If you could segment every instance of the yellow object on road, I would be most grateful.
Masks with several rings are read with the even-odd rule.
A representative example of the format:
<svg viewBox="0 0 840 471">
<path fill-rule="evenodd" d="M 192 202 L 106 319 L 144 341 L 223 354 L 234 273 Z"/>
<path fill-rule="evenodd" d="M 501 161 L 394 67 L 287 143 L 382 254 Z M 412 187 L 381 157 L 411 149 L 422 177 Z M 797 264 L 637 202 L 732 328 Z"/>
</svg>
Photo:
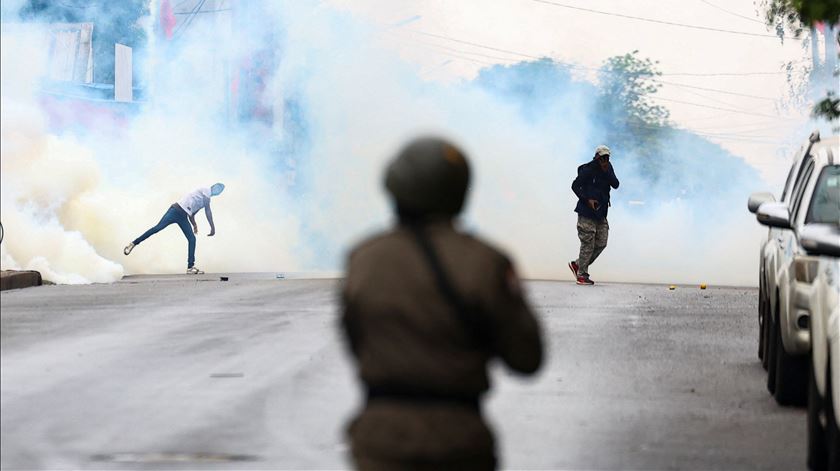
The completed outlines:
<svg viewBox="0 0 840 471">
<path fill-rule="evenodd" d="M 675 290 L 676 288 L 676 286 L 674 285 L 670 285 L 669 288 L 669 290 Z"/>
<path fill-rule="evenodd" d="M 707 288 L 707 284 L 703 283 L 699 285 L 701 290 L 705 290 Z"/>
</svg>

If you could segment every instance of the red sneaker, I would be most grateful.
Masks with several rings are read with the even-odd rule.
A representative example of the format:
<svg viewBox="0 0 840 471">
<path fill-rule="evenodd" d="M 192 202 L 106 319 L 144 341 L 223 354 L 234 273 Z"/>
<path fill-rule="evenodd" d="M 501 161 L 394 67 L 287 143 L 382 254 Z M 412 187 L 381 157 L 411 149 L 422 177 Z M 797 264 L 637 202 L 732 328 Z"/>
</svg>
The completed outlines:
<svg viewBox="0 0 840 471">
<path fill-rule="evenodd" d="M 568 266 L 573 273 L 573 276 L 576 277 L 578 276 L 578 264 L 574 260 L 570 262 L 569 262 Z"/>
<path fill-rule="evenodd" d="M 577 279 L 576 284 L 581 285 L 594 285 L 594 281 L 591 280 L 588 275 L 583 275 L 585 276 L 577 276 Z"/>
</svg>

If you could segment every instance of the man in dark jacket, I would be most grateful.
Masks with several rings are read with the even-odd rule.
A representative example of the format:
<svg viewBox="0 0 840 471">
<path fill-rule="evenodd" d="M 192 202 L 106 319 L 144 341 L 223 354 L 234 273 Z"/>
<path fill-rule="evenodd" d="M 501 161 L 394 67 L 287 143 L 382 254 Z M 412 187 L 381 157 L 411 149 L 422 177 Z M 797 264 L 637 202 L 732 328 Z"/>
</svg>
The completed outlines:
<svg viewBox="0 0 840 471">
<path fill-rule="evenodd" d="M 578 214 L 577 230 L 581 245 L 578 259 L 570 262 L 568 267 L 572 270 L 578 285 L 594 285 L 589 276 L 588 268 L 597 258 L 607 245 L 609 227 L 607 219 L 607 214 L 610 203 L 610 188 L 618 189 L 619 183 L 610 161 L 610 151 L 607 146 L 601 145 L 596 148 L 593 160 L 578 167 L 578 174 L 572 185 L 572 189 L 578 198 L 575 210 Z"/>
<path fill-rule="evenodd" d="M 354 465 L 361 470 L 493 470 L 496 465 L 494 437 L 481 412 L 481 398 L 489 388 L 487 365 L 492 358 L 500 358 L 509 368 L 527 375 L 536 372 L 542 360 L 542 341 L 538 321 L 527 304 L 510 259 L 505 254 L 477 238 L 458 230 L 452 222 L 464 203 L 469 181 L 469 168 L 465 157 L 456 147 L 438 138 L 421 138 L 408 145 L 388 167 L 385 184 L 394 201 L 398 219 L 396 226 L 359 244 L 350 254 L 342 294 L 342 325 L 367 398 L 365 405 L 348 428 Z"/>
</svg>

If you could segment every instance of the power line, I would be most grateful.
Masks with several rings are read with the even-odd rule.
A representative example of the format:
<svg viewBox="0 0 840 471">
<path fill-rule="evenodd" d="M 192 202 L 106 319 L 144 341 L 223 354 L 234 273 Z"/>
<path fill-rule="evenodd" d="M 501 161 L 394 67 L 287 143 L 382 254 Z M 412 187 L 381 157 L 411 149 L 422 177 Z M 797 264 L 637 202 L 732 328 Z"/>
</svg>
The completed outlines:
<svg viewBox="0 0 840 471">
<path fill-rule="evenodd" d="M 627 126 L 632 129 L 646 129 L 659 130 L 670 129 L 670 130 L 686 132 L 700 137 L 717 139 L 718 140 L 728 140 L 757 143 L 774 143 L 774 141 L 768 141 L 764 139 L 778 139 L 774 136 L 755 136 L 724 133 L 706 133 L 679 126 L 672 123 L 661 126 L 646 124 L 635 124 Z"/>
<path fill-rule="evenodd" d="M 461 55 L 456 53 L 448 52 L 440 50 L 434 50 L 430 52 L 442 55 L 448 57 L 459 59 L 490 66 L 496 65 L 496 63 L 481 60 Z"/>
<path fill-rule="evenodd" d="M 199 14 L 212 13 L 230 11 L 233 9 L 231 8 L 223 8 L 221 9 L 207 10 L 203 10 L 195 12 L 183 11 L 185 12 L 175 12 L 172 14 L 177 15 L 182 15 Z"/>
<path fill-rule="evenodd" d="M 484 44 L 418 30 L 405 29 L 413 33 L 477 47 L 531 59 L 540 59 L 545 58 L 517 51 L 495 47 Z M 679 87 L 696 89 L 731 95 L 771 101 L 776 101 L 773 98 L 718 89 L 690 85 L 673 82 L 656 80 L 660 83 Z M 753 72 L 733 73 L 719 72 L 717 73 L 661 73 L 662 76 L 689 76 L 760 75 L 780 74 L 784 72 Z M 414 41 L 433 47 L 442 48 L 460 54 L 476 55 L 496 60 L 511 61 L 516 59 L 484 54 L 477 52 L 451 48 L 441 45 L 415 40 Z M 594 68 L 558 62 L 558 64 L 571 68 L 599 72 L 604 68 Z M 468 60 L 489 65 L 495 64 L 468 58 L 451 53 L 451 57 Z M 698 94 L 698 96 L 731 106 L 731 104 Z M 725 109 L 727 111 L 756 114 L 748 111 Z"/>
<path fill-rule="evenodd" d="M 650 98 L 701 107 L 729 112 L 754 116 L 769 117 L 767 118 L 790 120 L 795 119 L 771 115 L 752 112 L 740 109 L 724 108 L 688 102 L 653 96 Z M 439 54 L 454 58 L 487 65 L 497 65 L 497 64 L 468 57 L 455 53 L 440 51 L 434 51 Z M 421 45 L 437 47 L 441 47 L 447 50 L 469 54 L 478 54 L 469 52 L 423 42 L 416 42 Z M 712 100 L 725 105 L 731 106 L 731 103 L 725 102 L 709 97 L 691 92 L 688 92 L 703 98 Z M 697 134 L 701 134 L 700 132 L 682 128 L 677 128 Z M 751 132 L 767 130 L 773 130 L 771 129 L 747 130 L 741 132 Z M 432 70 L 436 70 L 448 64 L 451 61 L 448 61 Z M 726 91 L 700 88 L 706 90 L 727 93 Z M 720 117 L 716 116 L 714 117 L 708 117 L 708 119 L 719 119 Z M 773 100 L 769 98 L 750 96 L 752 97 Z M 745 135 L 740 137 L 761 137 Z M 736 93 L 731 92 L 736 95 L 744 95 Z M 493 56 L 485 56 L 487 57 L 496 58 Z M 694 89 L 700 87 L 690 87 Z M 679 86 L 684 84 L 675 84 Z"/>
<path fill-rule="evenodd" d="M 734 92 L 717 89 L 695 86 L 672 82 L 664 81 L 657 81 L 660 83 L 680 87 L 702 90 L 731 95 L 771 101 L 775 101 L 775 99 L 767 97 Z"/>
<path fill-rule="evenodd" d="M 782 138 L 777 138 L 770 136 L 758 137 L 754 138 L 737 136 L 713 135 L 695 132 L 687 130 L 685 130 L 703 138 L 727 141 L 731 141 L 751 143 L 777 144 L 784 139 Z"/>
<path fill-rule="evenodd" d="M 206 0 L 199 0 L 196 5 L 191 11 L 191 15 L 186 18 L 182 24 L 180 28 L 178 28 L 173 32 L 173 36 L 175 39 L 179 38 L 184 35 L 186 30 L 201 11 L 201 9 L 206 2 Z"/>
<path fill-rule="evenodd" d="M 451 63 L 452 61 L 450 58 L 439 65 L 425 71 L 422 71 L 420 75 L 422 77 L 428 76 L 430 74 L 436 71 L 441 69 Z"/>
<path fill-rule="evenodd" d="M 707 31 L 719 32 L 733 34 L 758 37 L 766 37 L 776 39 L 780 37 L 774 34 L 760 33 L 755 33 L 703 26 L 680 23 L 622 14 L 597 10 L 569 5 L 547 0 L 529 0 L 533 2 L 541 3 L 557 7 L 587 12 L 597 14 L 618 17 L 647 22 Z"/>
<path fill-rule="evenodd" d="M 767 114 L 751 112 L 728 108 L 724 108 L 684 101 L 654 96 L 649 97 L 653 99 L 662 101 L 678 103 L 693 106 L 724 111 L 730 112 L 771 118 L 781 120 L 796 120 L 796 118 L 777 116 Z"/>
<path fill-rule="evenodd" d="M 774 136 L 760 135 L 749 134 L 720 132 L 690 131 L 692 132 L 701 135 L 705 136 L 724 137 L 742 138 L 749 139 L 774 139 L 778 137 Z"/>
<path fill-rule="evenodd" d="M 725 72 L 703 73 L 663 73 L 659 75 L 666 76 L 695 76 L 702 77 L 725 76 L 743 76 L 766 75 L 781 75 L 786 72 L 779 71 L 777 72 Z"/>
<path fill-rule="evenodd" d="M 749 110 L 745 110 L 742 108 L 732 104 L 732 103 L 718 99 L 714 97 L 694 91 L 687 89 L 681 91 L 686 93 L 720 104 L 730 107 L 733 109 L 737 109 L 741 111 L 745 111 L 749 112 Z"/>
<path fill-rule="evenodd" d="M 720 114 L 713 114 L 713 115 L 698 117 L 686 120 L 681 120 L 682 123 L 692 123 L 705 122 L 711 120 L 720 120 L 725 118 L 732 117 L 730 115 Z M 743 123 L 737 126 L 743 127 L 744 126 L 761 125 L 779 122 L 774 118 L 772 119 L 763 120 L 763 121 L 759 123 Z M 781 122 L 779 125 L 782 126 Z"/>
<path fill-rule="evenodd" d="M 736 16 L 750 21 L 759 23 L 764 24 L 764 22 L 751 17 L 739 14 L 723 8 L 712 3 L 706 0 L 699 0 L 703 3 L 714 8 L 724 12 L 730 15 Z"/>
<path fill-rule="evenodd" d="M 523 52 L 507 49 L 497 47 L 453 37 L 414 29 L 407 28 L 399 30 L 436 38 L 503 53 L 525 58 L 538 60 L 546 58 L 551 58 L 547 55 L 539 56 Z M 662 72 L 659 76 L 695 76 L 702 77 L 725 76 L 741 76 L 764 75 L 781 75 L 786 72 L 777 71 L 775 72 L 706 72 L 702 73 L 680 72 Z M 560 62 L 557 63 L 572 68 L 583 70 L 600 72 L 603 68 L 596 68 Z"/>
<path fill-rule="evenodd" d="M 512 58 L 486 54 L 479 52 L 453 48 L 440 44 L 419 40 L 421 39 L 407 38 L 401 38 L 403 39 L 407 39 L 412 42 L 440 49 L 444 49 L 455 53 L 472 55 L 497 60 L 499 61 L 514 62 L 519 59 L 512 59 Z M 488 65 L 495 65 L 498 63 L 493 63 L 487 62 Z"/>
<path fill-rule="evenodd" d="M 391 28 L 399 28 L 408 24 L 418 21 L 423 17 L 419 15 L 414 15 L 414 16 L 401 20 L 391 25 Z"/>
<path fill-rule="evenodd" d="M 547 58 L 547 56 L 537 56 L 525 53 L 499 48 L 478 43 L 472 42 L 437 34 L 411 29 L 404 29 L 407 31 L 427 36 L 451 41 L 495 51 L 519 56 L 537 60 Z"/>
<path fill-rule="evenodd" d="M 766 122 L 752 123 L 748 123 L 737 125 L 726 125 L 728 126 L 717 125 L 710 128 L 695 129 L 700 132 L 719 132 L 723 130 L 731 131 L 735 131 L 739 133 L 764 132 L 765 131 L 778 131 L 785 128 L 788 128 L 790 125 L 786 123 L 781 123 L 773 125 L 767 125 L 770 123 Z"/>
</svg>

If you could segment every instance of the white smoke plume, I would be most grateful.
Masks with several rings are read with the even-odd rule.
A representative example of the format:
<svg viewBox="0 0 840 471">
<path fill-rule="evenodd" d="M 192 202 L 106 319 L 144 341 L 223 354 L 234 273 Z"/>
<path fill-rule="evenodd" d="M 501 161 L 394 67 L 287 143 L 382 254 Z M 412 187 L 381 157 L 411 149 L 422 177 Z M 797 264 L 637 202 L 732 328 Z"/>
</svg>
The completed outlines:
<svg viewBox="0 0 840 471">
<path fill-rule="evenodd" d="M 139 245 L 129 258 L 122 255 L 122 247 L 158 221 L 169 205 L 188 191 L 220 181 L 228 187 L 212 204 L 218 235 L 206 238 L 207 224 L 199 213 L 197 264 L 207 271 L 285 271 L 340 270 L 346 250 L 360 238 L 389 224 L 391 210 L 380 181 L 385 162 L 412 136 L 434 133 L 453 138 L 471 157 L 475 177 L 463 225 L 495 241 L 512 254 L 526 277 L 569 279 L 566 263 L 576 257 L 578 246 L 570 185 L 578 165 L 590 159 L 596 143 L 586 140 L 598 126 L 585 97 L 568 90 L 563 112 L 549 119 L 527 119 L 511 101 L 470 82 L 440 83 L 424 80 L 421 72 L 385 45 L 389 39 L 381 26 L 367 24 L 326 4 L 256 1 L 261 19 L 238 31 L 222 16 L 195 19 L 171 41 L 158 39 L 149 19 L 149 46 L 141 55 L 146 104 L 123 125 L 90 126 L 58 132 L 48 128 L 38 96 L 46 49 L 34 24 L 4 25 L 2 44 L 2 221 L 7 232 L 2 248 L 2 268 L 39 268 L 47 279 L 63 283 L 116 281 L 123 273 L 177 273 L 185 267 L 186 243 L 175 225 Z M 651 200 L 640 210 L 621 197 L 641 181 L 620 143 L 606 143 L 613 147 L 615 168 L 622 183 L 610 212 L 611 244 L 591 270 L 597 280 L 738 284 L 755 284 L 758 243 L 762 231 L 746 212 L 745 203 L 753 180 L 718 175 L 727 190 L 688 199 Z M 270 127 L 241 123 L 232 117 L 228 83 L 238 60 L 264 50 L 267 40 L 275 50 L 264 94 L 276 117 Z M 729 204 L 736 192 L 739 206 Z"/>
</svg>

